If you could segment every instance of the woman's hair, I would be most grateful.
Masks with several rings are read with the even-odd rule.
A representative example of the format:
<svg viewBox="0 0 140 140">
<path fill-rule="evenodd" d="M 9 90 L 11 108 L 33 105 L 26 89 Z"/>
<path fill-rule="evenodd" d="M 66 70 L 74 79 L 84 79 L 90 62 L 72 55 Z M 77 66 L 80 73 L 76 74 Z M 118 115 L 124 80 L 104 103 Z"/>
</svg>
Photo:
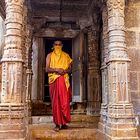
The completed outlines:
<svg viewBox="0 0 140 140">
<path fill-rule="evenodd" d="M 63 45 L 62 41 L 58 40 L 54 41 L 53 47 L 58 41 L 63 47 Z"/>
</svg>

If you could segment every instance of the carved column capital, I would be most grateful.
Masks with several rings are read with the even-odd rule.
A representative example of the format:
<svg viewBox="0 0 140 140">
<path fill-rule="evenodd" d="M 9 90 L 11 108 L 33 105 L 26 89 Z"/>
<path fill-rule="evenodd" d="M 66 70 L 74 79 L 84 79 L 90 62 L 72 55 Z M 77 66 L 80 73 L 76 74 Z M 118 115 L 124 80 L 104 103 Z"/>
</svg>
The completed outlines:
<svg viewBox="0 0 140 140">
<path fill-rule="evenodd" d="M 127 53 L 127 50 L 125 40 L 125 31 L 124 16 L 125 0 L 107 0 L 108 19 L 108 24 L 109 40 L 109 61 L 116 60 L 121 60 L 123 59 L 129 61 Z"/>
<path fill-rule="evenodd" d="M 110 12 L 109 17 L 111 16 L 115 16 L 116 15 L 115 11 L 119 11 L 119 14 L 122 16 L 124 16 L 124 11 L 123 13 L 125 5 L 125 0 L 107 0 L 107 3 L 108 11 L 110 11 L 109 14 Z"/>
</svg>

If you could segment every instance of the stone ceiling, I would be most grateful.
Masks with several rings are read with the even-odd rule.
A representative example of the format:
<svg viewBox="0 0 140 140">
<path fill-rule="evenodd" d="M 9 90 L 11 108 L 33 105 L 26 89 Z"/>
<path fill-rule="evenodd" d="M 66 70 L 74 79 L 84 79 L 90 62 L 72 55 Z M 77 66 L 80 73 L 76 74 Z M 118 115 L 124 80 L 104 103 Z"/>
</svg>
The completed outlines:
<svg viewBox="0 0 140 140">
<path fill-rule="evenodd" d="M 80 28 L 78 27 L 77 26 L 77 22 L 79 27 L 83 26 L 84 27 L 86 23 L 87 25 L 85 26 L 88 26 L 91 22 L 89 16 L 89 15 L 93 16 L 92 14 L 93 14 L 98 15 L 95 13 L 98 13 L 98 6 L 99 8 L 102 0 L 25 0 L 29 10 L 30 10 L 29 15 L 31 16 L 29 16 L 33 25 L 36 29 L 42 29 L 48 27 L 48 23 L 49 23 L 49 27 L 53 24 L 54 27 L 54 22 L 56 23 L 61 21 L 61 24 L 62 22 L 66 23 L 65 26 L 69 28 L 69 25 L 74 27 L 71 28 Z M 0 13 L 5 19 L 5 5 L 4 1 L 6 0 L 0 0 Z M 59 26 L 59 24 L 55 26 Z M 60 26 L 62 26 L 63 27 L 62 23 L 61 25 Z"/>
<path fill-rule="evenodd" d="M 31 8 L 33 12 L 33 17 L 36 18 L 45 18 L 49 21 L 59 21 L 60 19 L 60 6 L 61 8 L 61 12 L 63 22 L 64 21 L 74 21 L 78 18 L 87 17 L 87 13 L 90 5 L 94 2 L 96 1 L 94 0 L 30 0 L 31 6 Z"/>
<path fill-rule="evenodd" d="M 78 19 L 79 18 L 83 18 L 87 17 L 88 14 L 87 14 L 92 7 L 98 4 L 100 0 L 26 0 L 27 3 L 29 8 L 32 12 L 33 19 L 34 18 L 38 19 L 41 18 L 46 18 L 48 22 L 49 21 L 59 21 L 60 19 L 60 15 L 61 13 L 62 20 L 65 21 L 74 21 Z M 4 18 L 5 16 L 5 0 L 0 0 L 0 13 Z M 60 10 L 61 8 L 61 12 L 60 14 Z"/>
</svg>

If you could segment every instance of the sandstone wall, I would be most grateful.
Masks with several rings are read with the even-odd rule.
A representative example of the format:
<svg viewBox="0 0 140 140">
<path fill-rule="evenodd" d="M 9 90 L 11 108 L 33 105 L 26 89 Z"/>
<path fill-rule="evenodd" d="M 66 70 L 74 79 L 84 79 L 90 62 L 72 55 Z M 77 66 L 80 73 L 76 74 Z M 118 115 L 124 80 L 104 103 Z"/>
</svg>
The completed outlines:
<svg viewBox="0 0 140 140">
<path fill-rule="evenodd" d="M 128 0 L 126 4 L 125 15 L 126 37 L 126 41 L 128 50 L 129 58 L 131 59 L 130 70 L 130 90 L 131 94 L 132 102 L 133 103 L 135 112 L 140 115 L 140 1 L 138 0 Z"/>
</svg>

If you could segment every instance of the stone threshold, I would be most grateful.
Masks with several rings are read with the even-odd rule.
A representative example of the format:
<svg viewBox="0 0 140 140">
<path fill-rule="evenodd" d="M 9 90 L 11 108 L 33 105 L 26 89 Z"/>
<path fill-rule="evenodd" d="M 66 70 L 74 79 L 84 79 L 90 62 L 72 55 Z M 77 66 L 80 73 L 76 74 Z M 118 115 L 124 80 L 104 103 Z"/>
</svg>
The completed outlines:
<svg viewBox="0 0 140 140">
<path fill-rule="evenodd" d="M 81 122 L 94 123 L 98 123 L 100 118 L 100 116 L 96 116 L 84 115 L 71 115 L 71 122 Z M 49 123 L 53 123 L 53 118 L 50 114 L 50 117 L 49 115 L 47 116 L 32 116 L 32 123 L 30 124 L 42 124 Z"/>
</svg>

